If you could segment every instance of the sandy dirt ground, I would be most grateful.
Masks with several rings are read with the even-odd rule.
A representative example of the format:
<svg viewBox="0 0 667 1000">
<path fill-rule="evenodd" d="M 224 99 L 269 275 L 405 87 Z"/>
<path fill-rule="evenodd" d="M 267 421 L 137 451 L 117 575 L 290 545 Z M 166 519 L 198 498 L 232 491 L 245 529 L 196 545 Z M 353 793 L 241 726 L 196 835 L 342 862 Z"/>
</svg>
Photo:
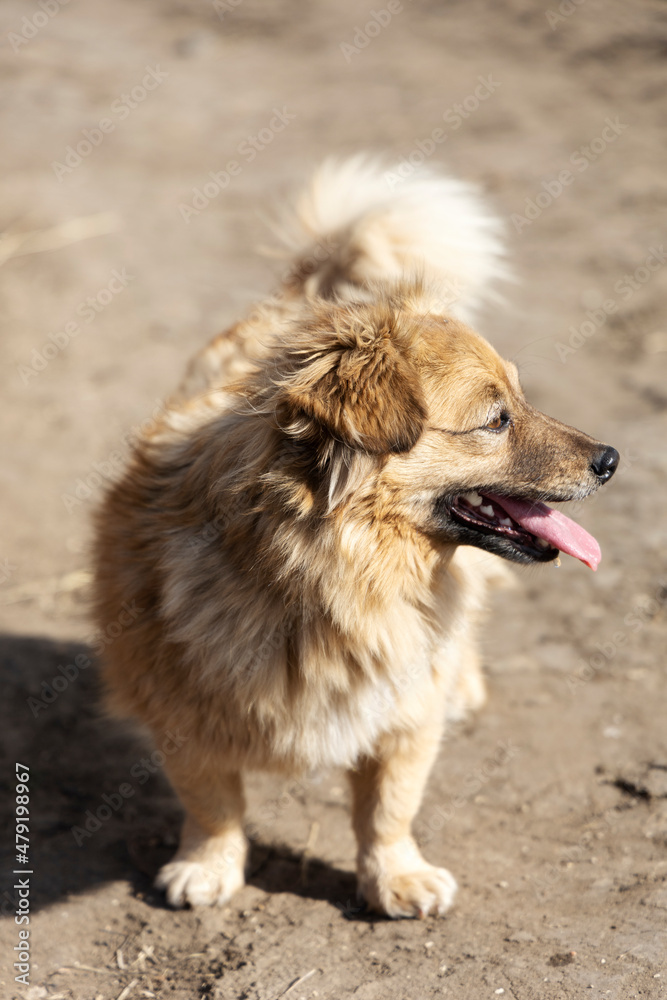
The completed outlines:
<svg viewBox="0 0 667 1000">
<path fill-rule="evenodd" d="M 0 566 L 3 773 L 0 998 L 130 1000 L 137 998 L 451 1000 L 664 997 L 667 984 L 667 688 L 665 682 L 667 556 L 667 324 L 666 11 L 658 1 L 576 0 L 378 3 L 160 0 L 4 0 L 2 7 L 2 175 L 0 182 L 3 461 Z M 574 561 L 517 574 L 518 587 L 495 596 L 483 637 L 490 699 L 481 714 L 449 733 L 429 784 L 416 829 L 427 858 L 452 869 L 461 884 L 457 905 L 445 919 L 393 922 L 366 915 L 355 899 L 353 841 L 342 774 L 327 773 L 282 786 L 259 777 L 251 781 L 249 818 L 255 829 L 249 885 L 223 910 L 171 912 L 150 879 L 175 846 L 180 812 L 156 758 L 127 730 L 104 720 L 98 711 L 93 649 L 114 636 L 91 636 L 84 611 L 89 514 L 141 423 L 176 385 L 188 355 L 270 289 L 281 266 L 256 254 L 267 237 L 262 215 L 272 200 L 325 155 L 361 149 L 425 159 L 482 184 L 507 222 L 510 254 L 518 281 L 479 326 L 519 366 L 528 395 L 539 407 L 618 447 L 623 462 L 614 482 L 574 513 L 601 541 L 604 561 L 596 575 Z M 13 875 L 15 763 L 30 767 L 30 876 Z M 30 878 L 30 985 L 15 983 L 17 880 Z M 230 160 L 242 169 L 226 179 Z"/>
</svg>

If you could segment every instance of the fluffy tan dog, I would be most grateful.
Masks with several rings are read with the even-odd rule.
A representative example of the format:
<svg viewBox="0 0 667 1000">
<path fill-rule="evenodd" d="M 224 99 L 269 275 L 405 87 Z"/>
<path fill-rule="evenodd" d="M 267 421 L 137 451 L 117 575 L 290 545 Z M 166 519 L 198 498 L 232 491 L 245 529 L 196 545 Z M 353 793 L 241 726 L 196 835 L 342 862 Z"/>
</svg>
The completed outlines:
<svg viewBox="0 0 667 1000">
<path fill-rule="evenodd" d="M 613 474 L 618 453 L 533 409 L 524 398 L 515 369 L 464 323 L 503 272 L 497 226 L 465 184 L 427 174 L 389 183 L 377 164 L 358 158 L 322 166 L 285 227 L 294 265 L 279 294 L 220 337 L 195 359 L 181 392 L 138 445 L 123 477 L 110 489 L 97 518 L 95 617 L 102 628 L 116 619 L 123 603 L 135 601 L 142 613 L 108 650 L 103 667 L 111 705 L 145 723 L 158 744 L 168 729 L 189 735 L 168 763 L 169 776 L 187 812 L 179 852 L 157 877 L 173 906 L 223 904 L 243 884 L 245 857 L 243 771 L 261 768 L 289 775 L 333 764 L 349 769 L 360 890 L 370 906 L 393 917 L 444 913 L 453 900 L 457 884 L 449 872 L 424 861 L 410 833 L 447 716 L 456 718 L 485 699 L 473 634 L 487 583 L 501 564 L 481 550 L 522 563 L 547 562 L 563 550 L 596 568 L 600 549 L 582 529 L 541 502 L 583 498 Z"/>
</svg>

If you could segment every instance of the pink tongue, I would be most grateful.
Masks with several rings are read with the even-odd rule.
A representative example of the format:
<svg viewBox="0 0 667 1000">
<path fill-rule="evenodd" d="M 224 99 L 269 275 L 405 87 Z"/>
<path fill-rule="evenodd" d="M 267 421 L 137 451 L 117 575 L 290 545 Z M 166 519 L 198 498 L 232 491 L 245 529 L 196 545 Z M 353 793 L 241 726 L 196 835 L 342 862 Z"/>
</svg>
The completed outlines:
<svg viewBox="0 0 667 1000">
<path fill-rule="evenodd" d="M 601 551 L 597 540 L 578 524 L 560 512 L 552 509 L 542 502 L 531 502 L 492 495 L 488 495 L 489 499 L 503 508 L 511 518 L 528 531 L 550 543 L 554 547 L 580 560 L 595 571 L 601 559 Z"/>
</svg>

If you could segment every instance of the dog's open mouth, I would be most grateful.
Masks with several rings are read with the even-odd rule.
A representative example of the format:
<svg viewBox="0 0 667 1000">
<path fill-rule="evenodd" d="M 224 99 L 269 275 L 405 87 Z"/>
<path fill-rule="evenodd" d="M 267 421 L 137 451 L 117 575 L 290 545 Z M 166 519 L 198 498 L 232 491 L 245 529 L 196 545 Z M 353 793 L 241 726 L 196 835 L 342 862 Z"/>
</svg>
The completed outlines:
<svg viewBox="0 0 667 1000">
<path fill-rule="evenodd" d="M 543 503 L 474 492 L 456 496 L 451 504 L 451 512 L 455 519 L 469 528 L 483 533 L 500 536 L 532 561 L 548 561 L 556 558 L 560 551 L 579 559 L 595 571 L 601 559 L 600 548 L 595 538 L 574 521 Z"/>
</svg>

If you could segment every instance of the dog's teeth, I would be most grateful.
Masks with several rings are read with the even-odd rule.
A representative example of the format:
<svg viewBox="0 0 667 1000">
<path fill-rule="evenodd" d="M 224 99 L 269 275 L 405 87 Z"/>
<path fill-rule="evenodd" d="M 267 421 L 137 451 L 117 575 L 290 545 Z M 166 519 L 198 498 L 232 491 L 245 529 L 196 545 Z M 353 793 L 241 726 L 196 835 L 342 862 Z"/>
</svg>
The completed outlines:
<svg viewBox="0 0 667 1000">
<path fill-rule="evenodd" d="M 545 549 L 549 547 L 549 542 L 546 540 L 542 538 L 538 538 L 537 541 L 538 547 Z"/>
<path fill-rule="evenodd" d="M 470 492 L 465 494 L 464 493 L 464 497 L 473 507 L 478 507 L 482 505 L 483 501 L 482 497 L 476 492 Z"/>
<path fill-rule="evenodd" d="M 494 516 L 494 508 L 490 505 L 488 506 L 480 506 L 480 512 L 490 517 Z"/>
<path fill-rule="evenodd" d="M 499 522 L 501 525 L 506 526 L 511 526 L 512 522 L 510 518 L 501 518 Z"/>
</svg>

